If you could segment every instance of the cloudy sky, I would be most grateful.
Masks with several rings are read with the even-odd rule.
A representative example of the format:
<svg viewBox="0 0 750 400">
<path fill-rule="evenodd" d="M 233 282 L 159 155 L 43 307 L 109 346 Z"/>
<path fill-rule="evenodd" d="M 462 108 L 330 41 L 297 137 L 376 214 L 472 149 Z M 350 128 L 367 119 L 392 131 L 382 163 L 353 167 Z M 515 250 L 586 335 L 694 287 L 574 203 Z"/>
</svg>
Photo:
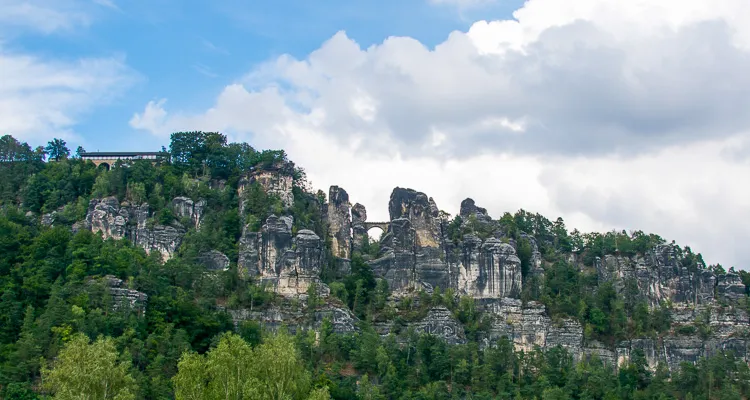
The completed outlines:
<svg viewBox="0 0 750 400">
<path fill-rule="evenodd" d="M 389 193 L 394 186 L 411 187 L 433 196 L 439 207 L 454 214 L 463 198 L 472 197 L 495 217 L 520 208 L 564 219 L 569 227 L 583 230 L 642 229 L 703 252 L 707 262 L 746 269 L 750 268 L 750 3 L 746 0 L 452 0 L 269 1 L 91 0 L 0 0 L 0 130 L 36 145 L 58 136 L 89 150 L 158 150 L 175 130 L 215 130 L 259 148 L 282 148 L 305 170 L 316 189 L 337 184 L 347 189 L 353 202 L 366 204 L 370 219 L 386 219 Z"/>
</svg>

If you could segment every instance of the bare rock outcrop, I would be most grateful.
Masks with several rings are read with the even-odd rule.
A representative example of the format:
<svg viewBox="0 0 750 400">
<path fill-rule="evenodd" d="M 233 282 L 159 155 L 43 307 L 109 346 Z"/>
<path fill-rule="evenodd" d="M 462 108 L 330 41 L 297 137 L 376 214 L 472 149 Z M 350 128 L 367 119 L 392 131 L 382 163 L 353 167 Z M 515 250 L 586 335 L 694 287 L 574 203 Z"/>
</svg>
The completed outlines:
<svg viewBox="0 0 750 400">
<path fill-rule="evenodd" d="M 228 310 L 236 327 L 244 321 L 257 321 L 264 330 L 276 331 L 284 326 L 292 335 L 299 331 L 311 330 L 320 331 L 323 323 L 327 318 L 331 323 L 334 333 L 341 334 L 349 334 L 359 331 L 357 325 L 359 321 L 348 308 L 329 303 L 325 303 L 312 312 L 287 304 L 275 305 L 263 310 L 235 309 Z"/>
<path fill-rule="evenodd" d="M 326 213 L 329 230 L 329 235 L 331 239 L 331 250 L 334 257 L 345 259 L 351 259 L 352 241 L 352 222 L 351 222 L 349 197 L 347 193 L 344 189 L 337 186 L 331 186 L 329 192 L 329 200 Z"/>
<path fill-rule="evenodd" d="M 120 203 L 116 197 L 107 197 L 100 199 L 92 199 L 89 204 L 89 209 L 84 223 L 85 227 L 95 233 L 100 232 L 105 239 L 111 238 L 116 239 L 128 239 L 136 245 L 143 248 L 147 253 L 158 252 L 164 261 L 173 257 L 182 241 L 185 231 L 184 227 L 176 222 L 170 225 L 163 225 L 150 222 L 151 215 L 148 204 L 144 203 L 138 207 L 125 202 Z M 179 200 L 175 204 L 183 204 Z M 196 225 L 201 224 L 198 219 Z"/>
<path fill-rule="evenodd" d="M 246 193 L 250 186 L 256 183 L 268 194 L 278 196 L 281 201 L 283 207 L 288 209 L 293 205 L 294 201 L 293 191 L 294 179 L 293 164 L 278 162 L 271 166 L 255 169 L 243 175 L 238 182 L 238 196 L 240 200 L 239 209 L 240 215 L 245 215 L 246 199 Z"/>
<path fill-rule="evenodd" d="M 368 233 L 365 223 L 367 220 L 367 214 L 365 206 L 357 202 L 350 210 L 352 222 L 352 250 L 361 250 L 363 244 L 363 240 L 367 237 Z"/>
<path fill-rule="evenodd" d="M 223 253 L 216 250 L 210 250 L 210 251 L 203 253 L 198 256 L 198 260 L 201 264 L 205 266 L 206 270 L 211 271 L 228 271 L 230 264 L 230 259 Z"/>
<path fill-rule="evenodd" d="M 423 193 L 410 189 L 406 189 L 397 187 L 392 192 L 389 203 L 389 213 L 391 221 L 404 218 L 410 221 L 415 231 L 417 240 L 417 245 L 421 247 L 427 247 L 438 248 L 441 240 L 440 227 L 438 216 L 439 211 L 436 206 L 434 200 Z"/>
<path fill-rule="evenodd" d="M 717 275 L 700 262 L 689 265 L 683 262 L 684 258 L 676 245 L 670 244 L 658 245 L 643 255 L 627 256 L 607 255 L 602 259 L 598 259 L 595 263 L 600 282 L 613 281 L 618 289 L 622 289 L 628 281 L 635 282 L 639 295 L 653 307 L 667 301 L 674 303 L 695 305 L 711 303 L 717 299 L 716 294 L 728 301 L 735 301 L 745 295 L 744 287 L 738 275 L 733 273 Z"/>
<path fill-rule="evenodd" d="M 206 205 L 206 201 L 202 199 L 196 202 L 189 198 L 185 197 L 175 197 L 172 202 L 172 208 L 178 218 L 185 218 L 190 220 L 195 229 L 199 229 L 200 225 Z"/>
<path fill-rule="evenodd" d="M 311 230 L 300 230 L 296 235 L 292 237 L 292 218 L 288 216 L 279 217 L 272 215 L 267 219 L 260 232 L 249 232 L 247 226 L 239 242 L 239 252 L 238 269 L 241 277 L 248 278 L 255 278 L 272 286 L 275 292 L 284 296 L 297 296 L 306 294 L 312 284 L 317 284 L 322 295 L 328 295 L 328 288 L 320 282 L 319 275 L 322 267 L 323 253 L 322 239 Z"/>
<path fill-rule="evenodd" d="M 493 346 L 503 338 L 509 339 L 517 350 L 530 351 L 537 347 L 547 349 L 559 346 L 567 350 L 577 359 L 597 357 L 614 366 L 627 361 L 635 351 L 644 354 L 651 368 L 662 362 L 674 370 L 682 362 L 692 362 L 723 350 L 729 350 L 748 361 L 750 345 L 750 320 L 746 312 L 735 306 L 747 297 L 746 288 L 737 272 L 719 273 L 704 266 L 699 258 L 672 244 L 658 245 L 642 254 L 616 252 L 596 259 L 594 265 L 600 283 L 611 282 L 621 294 L 635 286 L 638 297 L 652 307 L 671 303 L 672 329 L 655 338 L 636 338 L 618 343 L 603 343 L 585 337 L 582 324 L 574 318 L 552 319 L 542 303 L 531 301 L 522 304 L 520 300 L 523 284 L 543 285 L 545 265 L 536 236 L 521 231 L 511 236 L 470 198 L 461 202 L 459 227 L 425 194 L 409 189 L 395 188 L 389 202 L 390 222 L 380 244 L 380 253 L 376 259 L 368 261 L 375 276 L 387 281 L 395 300 L 421 290 L 432 291 L 435 287 L 450 288 L 476 299 L 480 309 L 492 322 L 483 340 L 483 346 Z M 447 310 L 433 309 L 426 319 L 407 323 L 423 332 L 437 335 L 452 343 L 462 343 L 462 327 Z M 364 206 L 356 203 L 351 209 L 328 206 L 328 210 L 351 215 L 352 249 L 359 250 L 367 233 L 367 213 Z M 378 322 L 377 329 L 382 335 L 395 331 L 394 322 Z M 586 270 L 581 255 L 571 253 L 564 258 Z M 525 269 L 523 276 L 519 254 L 521 250 Z M 339 234 L 347 229 L 334 228 Z"/>
<path fill-rule="evenodd" d="M 739 275 L 735 272 L 731 271 L 725 274 L 719 274 L 717 277 L 717 294 L 719 298 L 727 302 L 735 304 L 741 299 L 747 297 L 746 288 Z"/>
<path fill-rule="evenodd" d="M 386 280 L 393 294 L 398 296 L 409 293 L 416 288 L 417 283 L 415 279 L 416 249 L 416 232 L 407 218 L 402 218 L 391 221 L 389 232 L 382 238 L 381 257 L 370 262 L 374 274 Z"/>
<path fill-rule="evenodd" d="M 415 333 L 432 335 L 441 339 L 450 344 L 465 344 L 467 341 L 464 332 L 463 325 L 455 318 L 450 310 L 442 306 L 436 306 L 429 309 L 424 317 L 418 320 L 406 323 L 405 326 L 399 326 L 392 321 L 380 322 L 374 325 L 376 332 L 383 337 L 392 334 L 397 334 L 396 339 L 404 342 L 406 338 L 402 335 L 398 335 L 398 331 L 403 332 L 413 328 Z"/>
<path fill-rule="evenodd" d="M 422 193 L 411 189 L 395 188 L 392 193 L 389 201 L 390 229 L 386 236 L 392 233 L 394 238 L 399 245 L 395 244 L 391 247 L 395 250 L 400 247 L 403 251 L 395 253 L 396 259 L 392 270 L 403 270 L 407 272 L 411 271 L 410 282 L 398 284 L 402 288 L 410 287 L 414 289 L 425 288 L 428 292 L 437 287 L 446 288 L 451 287 L 452 281 L 448 265 L 445 260 L 444 250 L 441 246 L 442 237 L 440 213 L 433 199 Z M 409 221 L 408 229 L 404 221 Z"/>
<path fill-rule="evenodd" d="M 513 247 L 495 238 L 489 238 L 483 243 L 474 235 L 465 235 L 463 242 L 463 257 L 460 267 L 460 274 L 458 280 L 458 287 L 459 291 L 475 298 L 489 298 L 520 297 L 522 285 L 521 262 Z"/>
<path fill-rule="evenodd" d="M 112 299 L 111 309 L 115 311 L 128 309 L 133 310 L 142 315 L 145 311 L 148 301 L 148 295 L 142 292 L 132 289 L 127 288 L 124 281 L 112 275 L 107 275 L 103 277 L 88 280 L 88 284 L 103 284 Z"/>
<path fill-rule="evenodd" d="M 483 302 L 483 309 L 492 317 L 492 325 L 484 345 L 492 345 L 502 338 L 510 340 L 516 349 L 528 352 L 533 350 L 535 346 L 542 348 L 552 348 L 558 345 L 568 350 L 571 354 L 580 356 L 583 346 L 583 330 L 580 323 L 572 319 L 565 319 L 554 324 L 547 315 L 543 304 L 536 302 L 530 302 L 525 305 L 518 299 L 504 298 L 503 299 L 487 300 Z"/>
</svg>

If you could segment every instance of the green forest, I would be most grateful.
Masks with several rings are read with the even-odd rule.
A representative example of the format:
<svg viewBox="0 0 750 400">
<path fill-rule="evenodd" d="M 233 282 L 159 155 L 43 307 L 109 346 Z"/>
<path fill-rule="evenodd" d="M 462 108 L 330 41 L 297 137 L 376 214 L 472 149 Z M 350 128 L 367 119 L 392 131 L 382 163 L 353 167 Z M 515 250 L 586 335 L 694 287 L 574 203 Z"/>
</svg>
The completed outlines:
<svg viewBox="0 0 750 400">
<path fill-rule="evenodd" d="M 615 368 L 595 356 L 577 361 L 562 347 L 517 352 L 510 340 L 500 340 L 496 346 L 483 346 L 481 338 L 488 328 L 488 318 L 476 310 L 476 300 L 442 289 L 418 293 L 395 308 L 386 282 L 375 277 L 368 261 L 378 253 L 378 242 L 368 243 L 351 257 L 351 272 L 343 276 L 335 273 L 329 239 L 321 278 L 332 294 L 322 299 L 312 287 L 306 302 L 288 302 L 259 282 L 239 277 L 236 263 L 243 226 L 256 231 L 270 215 L 285 212 L 293 217 L 293 232 L 309 229 L 326 239 L 323 210 L 326 193 L 310 188 L 304 170 L 293 163 L 282 150 L 257 150 L 245 143 L 231 143 L 219 132 L 177 132 L 157 160 L 120 161 L 108 170 L 82 158 L 83 148 L 72 151 L 61 138 L 35 148 L 8 135 L 0 137 L 0 399 L 270 399 L 538 399 L 542 400 L 657 399 L 746 399 L 750 394 L 750 368 L 729 350 L 670 371 L 665 364 L 650 368 L 644 355 L 636 351 L 625 364 Z M 503 215 L 498 222 L 509 236 L 517 239 L 523 277 L 531 280 L 527 234 L 536 238 L 544 261 L 544 284 L 524 284 L 523 301 L 541 301 L 552 319 L 574 318 L 585 327 L 585 337 L 609 345 L 634 337 L 657 337 L 670 329 L 670 303 L 651 308 L 628 286 L 620 293 L 611 284 L 598 285 L 595 273 L 573 266 L 563 254 L 576 253 L 586 266 L 608 253 L 635 254 L 667 241 L 656 235 L 639 232 L 583 233 L 566 229 L 563 219 L 550 220 L 540 215 L 521 210 Z M 175 257 L 165 261 L 126 240 L 107 239 L 86 229 L 71 229 L 86 218 L 90 200 L 110 196 L 134 204 L 147 203 L 152 213 L 150 224 L 187 224 L 169 206 L 178 195 L 207 202 L 200 230 L 189 226 Z M 356 333 L 335 334 L 332 321 L 325 319 L 318 330 L 285 327 L 272 331 L 252 319 L 235 324 L 227 308 L 264 309 L 281 304 L 311 315 L 327 301 L 348 309 L 359 319 Z M 462 324 L 467 343 L 452 345 L 437 337 L 407 329 L 381 337 L 372 325 L 385 319 L 404 326 L 437 305 L 445 307 Z M 255 184 L 246 191 L 242 213 L 237 189 L 244 172 L 268 168 L 282 163 L 293 177 L 294 206 L 283 212 L 281 200 Z M 147 307 L 117 307 L 102 279 L 108 275 L 124 281 L 125 287 L 148 295 Z M 206 272 L 197 255 L 216 249 L 232 260 L 227 271 Z M 458 215 L 447 227 L 447 237 L 457 241 L 467 228 L 481 237 L 490 235 L 479 221 L 464 223 Z M 686 247 L 680 250 L 685 267 L 696 268 L 703 263 L 701 255 Z M 706 322 L 697 321 L 690 328 L 699 334 L 710 329 Z M 53 213 L 54 224 L 44 224 L 43 216 Z M 750 286 L 750 275 L 740 270 L 743 283 Z M 707 267 L 722 272 L 721 264 Z"/>
</svg>

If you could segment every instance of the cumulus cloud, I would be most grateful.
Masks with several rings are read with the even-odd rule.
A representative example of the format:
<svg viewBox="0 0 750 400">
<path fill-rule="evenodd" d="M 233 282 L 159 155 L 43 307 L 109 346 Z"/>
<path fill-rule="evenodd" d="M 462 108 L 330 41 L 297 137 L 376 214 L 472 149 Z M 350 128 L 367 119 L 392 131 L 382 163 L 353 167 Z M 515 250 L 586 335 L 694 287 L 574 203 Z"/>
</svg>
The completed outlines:
<svg viewBox="0 0 750 400">
<path fill-rule="evenodd" d="M 104 103 L 120 93 L 138 79 L 136 73 L 127 67 L 122 57 L 86 58 L 71 62 L 39 58 L 26 54 L 7 52 L 0 48 L 0 63 L 3 67 L 3 78 L 0 82 L 0 128 L 20 139 L 38 142 L 53 135 L 70 138 L 73 134 L 73 128 L 81 115 L 89 111 L 95 106 Z"/>
<path fill-rule="evenodd" d="M 640 229 L 656 232 L 705 253 L 709 261 L 746 267 L 750 256 L 739 244 L 750 239 L 750 233 L 737 216 L 749 215 L 746 190 L 735 182 L 750 172 L 750 166 L 727 155 L 750 134 L 750 61 L 750 4 L 743 0 L 632 1 L 600 0 L 530 0 L 507 21 L 478 21 L 466 32 L 454 32 L 432 49 L 409 37 L 394 37 L 365 49 L 340 32 L 302 60 L 285 55 L 262 65 L 223 90 L 213 107 L 198 115 L 167 111 L 165 102 L 153 102 L 131 119 L 131 126 L 161 135 L 184 129 L 220 130 L 261 147 L 282 147 L 306 170 L 318 188 L 338 183 L 371 209 L 373 218 L 383 218 L 390 189 L 396 185 L 413 187 L 433 195 L 441 208 L 455 212 L 463 197 L 470 196 L 496 215 L 521 208 L 565 218 L 569 225 L 591 230 Z"/>
</svg>

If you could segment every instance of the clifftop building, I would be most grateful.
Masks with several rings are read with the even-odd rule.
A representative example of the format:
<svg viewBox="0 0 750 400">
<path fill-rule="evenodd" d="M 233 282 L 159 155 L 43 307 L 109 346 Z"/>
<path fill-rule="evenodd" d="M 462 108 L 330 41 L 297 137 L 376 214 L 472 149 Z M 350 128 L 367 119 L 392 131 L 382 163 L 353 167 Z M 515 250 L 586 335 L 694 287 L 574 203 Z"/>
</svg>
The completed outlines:
<svg viewBox="0 0 750 400">
<path fill-rule="evenodd" d="M 156 161 L 160 156 L 164 156 L 167 154 L 160 152 L 85 152 L 80 155 L 83 160 L 91 160 L 96 166 L 103 166 L 108 169 L 119 160 L 151 160 Z"/>
</svg>

